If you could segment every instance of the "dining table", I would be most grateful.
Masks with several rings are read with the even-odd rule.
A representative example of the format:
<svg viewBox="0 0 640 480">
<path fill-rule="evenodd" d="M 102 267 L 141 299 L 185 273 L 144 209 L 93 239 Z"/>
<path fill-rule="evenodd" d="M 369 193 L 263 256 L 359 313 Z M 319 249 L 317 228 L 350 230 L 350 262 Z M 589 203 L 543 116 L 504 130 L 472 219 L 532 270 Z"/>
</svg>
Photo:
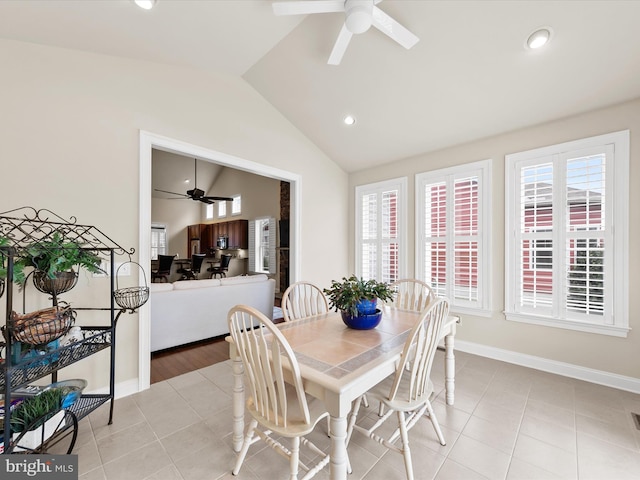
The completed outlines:
<svg viewBox="0 0 640 480">
<path fill-rule="evenodd" d="M 348 467 L 346 439 L 348 417 L 353 401 L 395 372 L 396 365 L 410 331 L 420 318 L 420 313 L 382 305 L 382 318 L 377 327 L 369 330 L 358 330 L 347 327 L 343 322 L 340 313 L 334 311 L 277 325 L 295 354 L 306 393 L 322 401 L 330 415 L 331 444 L 330 449 L 330 479 L 335 480 L 346 480 Z M 231 337 L 226 337 L 229 344 L 234 378 L 233 395 L 233 447 L 236 452 L 240 451 L 243 442 L 245 397 L 243 377 L 243 366 Z M 441 339 L 444 343 L 445 355 L 444 368 L 446 403 L 452 406 L 454 402 L 455 376 L 454 338 L 460 318 L 451 314 L 442 326 Z"/>
</svg>

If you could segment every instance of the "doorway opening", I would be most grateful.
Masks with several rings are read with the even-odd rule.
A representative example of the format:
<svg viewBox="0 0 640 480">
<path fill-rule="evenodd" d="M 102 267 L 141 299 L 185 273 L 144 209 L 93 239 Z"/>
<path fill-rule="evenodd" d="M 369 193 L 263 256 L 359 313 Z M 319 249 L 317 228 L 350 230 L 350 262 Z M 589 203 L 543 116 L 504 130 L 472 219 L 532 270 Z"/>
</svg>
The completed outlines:
<svg viewBox="0 0 640 480">
<path fill-rule="evenodd" d="M 138 248 L 139 264 L 149 266 L 151 259 L 151 227 L 152 153 L 154 149 L 185 156 L 194 157 L 223 166 L 287 182 L 290 188 L 289 223 L 289 248 L 288 271 L 291 281 L 295 281 L 299 276 L 299 239 L 301 184 L 300 175 L 234 156 L 174 139 L 147 132 L 141 130 L 139 149 L 140 178 L 139 193 L 139 243 Z M 150 387 L 150 309 L 148 303 L 139 310 L 139 345 L 138 392 Z"/>
</svg>

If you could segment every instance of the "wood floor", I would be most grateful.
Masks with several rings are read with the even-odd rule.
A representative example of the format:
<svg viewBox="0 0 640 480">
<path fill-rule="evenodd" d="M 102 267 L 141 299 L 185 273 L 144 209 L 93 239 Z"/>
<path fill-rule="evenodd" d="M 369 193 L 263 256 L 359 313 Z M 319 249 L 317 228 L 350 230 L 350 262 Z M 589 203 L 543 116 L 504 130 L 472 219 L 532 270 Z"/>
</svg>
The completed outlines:
<svg viewBox="0 0 640 480">
<path fill-rule="evenodd" d="M 229 359 L 229 347 L 223 336 L 217 338 L 166 350 L 152 353 L 151 357 L 150 380 L 151 384 L 155 383 Z"/>
<path fill-rule="evenodd" d="M 151 354 L 150 380 L 151 384 L 155 383 L 217 363 L 229 359 L 229 348 L 228 343 L 224 340 L 225 335 L 219 337 L 165 350 Z M 278 323 L 284 320 L 281 318 L 276 318 L 273 323 Z M 276 299 L 275 306 L 280 306 L 279 299 Z"/>
</svg>

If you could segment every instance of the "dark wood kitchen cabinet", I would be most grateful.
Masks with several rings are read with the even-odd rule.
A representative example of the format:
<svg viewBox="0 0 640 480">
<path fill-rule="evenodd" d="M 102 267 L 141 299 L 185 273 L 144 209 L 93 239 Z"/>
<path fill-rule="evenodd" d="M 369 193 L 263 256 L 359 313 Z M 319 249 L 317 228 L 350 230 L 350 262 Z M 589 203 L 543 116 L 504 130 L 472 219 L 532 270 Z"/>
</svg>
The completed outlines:
<svg viewBox="0 0 640 480">
<path fill-rule="evenodd" d="M 230 249 L 248 249 L 248 220 L 234 220 L 236 221 L 226 222 L 229 225 L 227 226 L 228 230 L 227 234 L 229 238 L 228 244 Z"/>
<path fill-rule="evenodd" d="M 228 240 L 227 245 L 227 249 L 235 250 L 236 249 L 248 249 L 248 220 L 234 220 L 232 221 L 222 222 L 207 224 L 188 225 L 188 238 L 190 243 L 193 240 L 199 240 L 199 253 L 209 254 L 211 249 L 218 249 L 218 245 L 217 241 L 220 236 L 226 236 Z"/>
</svg>

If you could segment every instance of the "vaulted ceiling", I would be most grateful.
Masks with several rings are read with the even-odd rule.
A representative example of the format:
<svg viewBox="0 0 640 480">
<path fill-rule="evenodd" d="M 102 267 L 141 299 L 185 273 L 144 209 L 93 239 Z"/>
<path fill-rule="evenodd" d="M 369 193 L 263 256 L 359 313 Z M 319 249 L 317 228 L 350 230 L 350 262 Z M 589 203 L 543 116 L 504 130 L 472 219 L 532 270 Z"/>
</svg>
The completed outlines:
<svg viewBox="0 0 640 480">
<path fill-rule="evenodd" d="M 377 5 L 421 39 L 412 49 L 406 50 L 375 29 L 354 36 L 339 67 L 326 62 L 344 21 L 344 14 L 334 13 L 299 16 L 274 16 L 269 0 L 158 0 L 154 10 L 142 11 L 129 0 L 4 0 L 0 2 L 0 37 L 189 67 L 242 77 L 344 170 L 353 171 L 622 102 L 640 97 L 640 1 L 485 1 L 384 0 Z M 526 37 L 541 25 L 552 28 L 552 41 L 540 51 L 525 48 Z M 341 120 L 347 113 L 356 116 L 356 124 L 348 128 Z"/>
</svg>

